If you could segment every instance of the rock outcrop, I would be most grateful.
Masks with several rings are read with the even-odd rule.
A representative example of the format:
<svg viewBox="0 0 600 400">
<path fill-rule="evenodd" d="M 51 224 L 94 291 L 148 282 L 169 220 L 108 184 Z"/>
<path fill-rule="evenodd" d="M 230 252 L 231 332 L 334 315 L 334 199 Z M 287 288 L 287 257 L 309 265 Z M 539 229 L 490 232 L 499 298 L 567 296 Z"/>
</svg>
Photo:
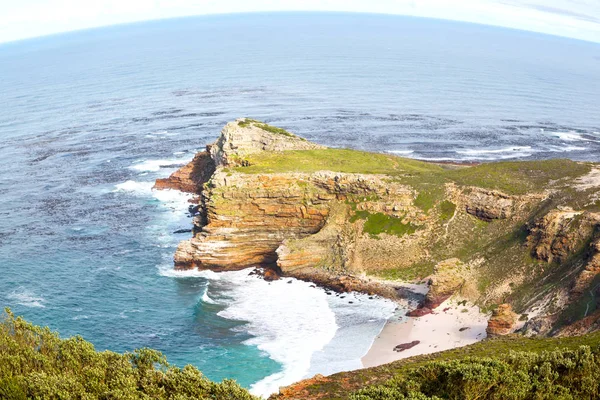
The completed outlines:
<svg viewBox="0 0 600 400">
<path fill-rule="evenodd" d="M 597 226 L 600 225 L 600 215 L 582 211 L 576 211 L 571 208 L 559 208 L 551 211 L 536 221 L 530 229 L 530 233 L 528 237 L 528 243 L 532 248 L 532 252 L 535 258 L 551 263 L 554 262 L 560 263 L 566 261 L 568 257 L 578 250 L 592 235 Z"/>
<path fill-rule="evenodd" d="M 537 204 L 547 197 L 547 193 L 532 193 L 524 195 L 510 195 L 497 190 L 486 189 L 473 186 L 460 187 L 453 183 L 450 183 L 445 186 L 449 197 L 456 203 L 463 207 L 466 213 L 484 221 L 503 220 L 513 218 L 521 215 L 524 210 L 531 204 Z"/>
<path fill-rule="evenodd" d="M 419 317 L 430 313 L 445 301 L 453 295 L 459 293 L 462 288 L 465 284 L 470 274 L 468 267 L 457 258 L 454 258 L 442 261 L 437 264 L 434 269 L 434 273 L 429 280 L 429 290 L 424 300 L 417 309 L 411 311 L 407 315 L 415 317 Z"/>
<path fill-rule="evenodd" d="M 216 169 L 216 164 L 207 150 L 196 154 L 192 161 L 187 164 L 172 174 L 168 178 L 162 179 L 157 179 L 154 188 L 157 189 L 172 189 L 195 194 L 199 194 L 202 190 L 203 185 L 211 178 Z"/>
<path fill-rule="evenodd" d="M 488 337 L 492 337 L 503 336 L 513 332 L 515 328 L 518 316 L 512 310 L 511 304 L 500 304 L 492 313 L 492 315 L 488 322 L 488 325 L 486 330 Z"/>
<path fill-rule="evenodd" d="M 273 127 L 255 120 L 244 118 L 235 121 L 226 125 L 223 129 L 220 136 L 215 143 L 207 148 L 207 150 L 217 166 L 243 166 L 247 165 L 246 157 L 252 154 L 263 152 L 278 152 L 292 150 L 307 150 L 322 149 L 324 147 L 305 140 L 280 128 Z"/>
</svg>

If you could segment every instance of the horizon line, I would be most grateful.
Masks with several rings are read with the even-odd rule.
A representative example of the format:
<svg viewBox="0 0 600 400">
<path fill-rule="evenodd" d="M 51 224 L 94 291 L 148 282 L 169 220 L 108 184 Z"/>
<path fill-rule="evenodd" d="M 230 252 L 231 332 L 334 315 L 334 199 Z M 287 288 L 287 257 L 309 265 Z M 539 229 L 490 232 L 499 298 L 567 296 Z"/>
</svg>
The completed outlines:
<svg viewBox="0 0 600 400">
<path fill-rule="evenodd" d="M 166 21 L 201 18 L 238 16 L 247 15 L 288 14 L 334 14 L 357 15 L 366 15 L 420 19 L 481 26 L 528 33 L 582 42 L 591 44 L 600 45 L 600 39 L 597 41 L 569 36 L 519 28 L 509 27 L 502 25 L 443 18 L 393 13 L 378 12 L 333 10 L 279 10 L 265 11 L 262 10 L 258 11 L 253 11 L 231 12 L 187 15 L 148 19 L 94 26 L 78 29 L 68 30 L 40 35 L 5 41 L 0 41 L 0 47 L 7 45 L 17 45 L 20 43 L 61 36 L 94 31 L 106 29 Z"/>
</svg>

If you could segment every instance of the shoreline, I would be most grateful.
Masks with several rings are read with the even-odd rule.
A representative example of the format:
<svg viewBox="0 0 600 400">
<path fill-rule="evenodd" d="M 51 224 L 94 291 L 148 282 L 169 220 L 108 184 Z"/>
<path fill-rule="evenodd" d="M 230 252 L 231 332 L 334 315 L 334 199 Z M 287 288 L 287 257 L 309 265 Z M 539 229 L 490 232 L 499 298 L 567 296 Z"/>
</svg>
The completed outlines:
<svg viewBox="0 0 600 400">
<path fill-rule="evenodd" d="M 374 367 L 412 356 L 427 354 L 464 346 L 477 342 L 487 337 L 486 331 L 488 315 L 480 312 L 479 307 L 471 305 L 460 306 L 456 300 L 445 300 L 433 313 L 418 317 L 408 317 L 404 315 L 396 315 L 388 320 L 381 331 L 375 338 L 367 353 L 361 358 L 362 368 Z M 399 352 L 394 350 L 395 346 L 413 344 L 413 346 Z"/>
</svg>

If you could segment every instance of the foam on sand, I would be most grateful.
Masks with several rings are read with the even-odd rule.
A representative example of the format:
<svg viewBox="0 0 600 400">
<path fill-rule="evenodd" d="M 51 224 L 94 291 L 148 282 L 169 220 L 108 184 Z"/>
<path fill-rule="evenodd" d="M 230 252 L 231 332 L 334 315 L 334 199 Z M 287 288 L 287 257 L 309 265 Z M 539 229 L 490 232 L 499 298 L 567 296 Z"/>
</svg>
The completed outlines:
<svg viewBox="0 0 600 400">
<path fill-rule="evenodd" d="M 402 316 L 399 320 L 389 322 L 375 340 L 372 347 L 362 360 L 363 367 L 372 367 L 388 363 L 399 359 L 446 350 L 471 344 L 481 340 L 487 336 L 486 331 L 488 316 L 480 312 L 479 308 L 475 306 L 461 306 L 453 300 L 448 300 L 443 303 L 431 314 L 416 318 Z M 420 341 L 417 345 L 401 352 L 394 351 L 394 347 L 400 344 L 409 343 L 414 341 Z"/>
</svg>

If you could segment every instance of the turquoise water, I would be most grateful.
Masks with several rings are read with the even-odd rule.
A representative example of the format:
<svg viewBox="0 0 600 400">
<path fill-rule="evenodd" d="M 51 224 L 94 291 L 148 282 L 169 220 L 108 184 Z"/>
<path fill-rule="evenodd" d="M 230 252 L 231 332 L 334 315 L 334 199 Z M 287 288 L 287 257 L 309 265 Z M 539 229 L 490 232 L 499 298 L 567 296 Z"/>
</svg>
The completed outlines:
<svg viewBox="0 0 600 400">
<path fill-rule="evenodd" d="M 185 199 L 170 193 L 154 193 L 149 189 L 154 179 L 165 176 L 215 138 L 223 124 L 239 116 L 249 116 L 277 124 L 325 145 L 394 152 L 417 158 L 467 160 L 564 157 L 600 161 L 600 45 L 530 33 L 467 24 L 391 16 L 336 14 L 258 14 L 192 18 L 121 26 L 0 45 L 0 303 L 37 324 L 48 325 L 65 336 L 80 334 L 101 349 L 124 351 L 145 346 L 161 349 L 175 365 L 194 364 L 213 380 L 231 376 L 247 387 L 262 380 L 255 390 L 262 392 L 299 376 L 359 367 L 359 359 L 393 308 L 386 302 L 358 297 L 353 304 L 300 282 L 269 284 L 239 275 L 176 274 L 170 269 L 175 243 L 189 236 L 172 232 L 189 227 Z"/>
</svg>

